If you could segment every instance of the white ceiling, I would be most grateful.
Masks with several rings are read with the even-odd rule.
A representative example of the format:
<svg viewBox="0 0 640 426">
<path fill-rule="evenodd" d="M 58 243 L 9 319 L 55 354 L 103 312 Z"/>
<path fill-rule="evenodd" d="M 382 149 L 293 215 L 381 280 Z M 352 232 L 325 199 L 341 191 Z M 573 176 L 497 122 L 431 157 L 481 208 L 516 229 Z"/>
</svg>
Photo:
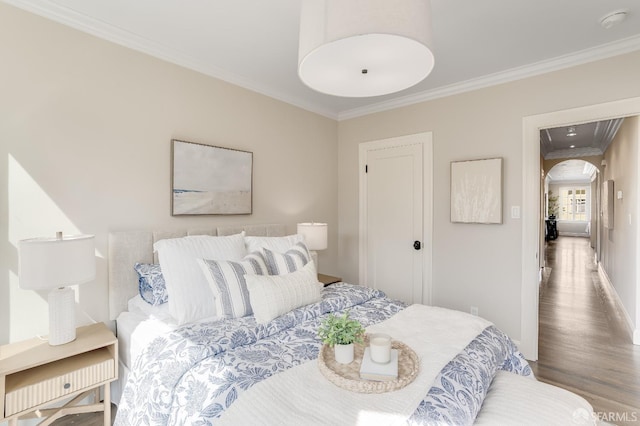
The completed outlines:
<svg viewBox="0 0 640 426">
<path fill-rule="evenodd" d="M 343 98 L 320 94 L 306 87 L 297 77 L 298 27 L 300 0 L 3 0 L 6 2 L 89 33 L 336 119 L 348 118 L 516 79 L 640 49 L 640 2 L 636 0 L 545 0 L 525 1 L 503 0 L 432 0 L 435 66 L 431 75 L 414 87 L 392 95 L 369 98 Z M 598 22 L 605 14 L 624 8 L 630 12 L 626 21 L 610 29 L 603 28 Z"/>
</svg>

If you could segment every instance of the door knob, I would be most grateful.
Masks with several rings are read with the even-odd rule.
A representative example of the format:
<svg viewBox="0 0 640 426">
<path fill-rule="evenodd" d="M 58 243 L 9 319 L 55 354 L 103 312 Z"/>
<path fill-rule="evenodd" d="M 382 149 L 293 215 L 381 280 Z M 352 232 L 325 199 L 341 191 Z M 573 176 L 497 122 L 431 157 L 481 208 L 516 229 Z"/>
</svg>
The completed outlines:
<svg viewBox="0 0 640 426">
<path fill-rule="evenodd" d="M 414 242 L 413 246 L 415 250 L 419 250 L 421 249 L 421 245 L 420 241 L 416 241 L 418 240 L 414 241 Z"/>
</svg>

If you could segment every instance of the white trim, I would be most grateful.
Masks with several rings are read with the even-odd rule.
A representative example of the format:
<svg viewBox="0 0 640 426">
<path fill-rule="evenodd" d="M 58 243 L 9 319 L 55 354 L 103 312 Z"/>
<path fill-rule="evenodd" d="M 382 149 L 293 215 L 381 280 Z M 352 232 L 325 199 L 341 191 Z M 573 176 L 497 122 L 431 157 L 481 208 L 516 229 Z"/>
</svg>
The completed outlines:
<svg viewBox="0 0 640 426">
<path fill-rule="evenodd" d="M 423 242 L 422 246 L 423 256 L 423 278 L 422 303 L 430 306 L 432 298 L 432 258 L 433 224 L 433 132 L 425 132 L 417 134 L 402 136 L 381 140 L 359 143 L 359 169 L 358 173 L 359 179 L 359 283 L 367 283 L 367 261 L 366 257 L 367 245 L 367 237 L 366 233 L 367 225 L 366 205 L 367 183 L 365 169 L 367 157 L 366 153 L 370 150 L 420 144 L 423 152 L 423 194 L 429 194 L 423 197 Z"/>
<path fill-rule="evenodd" d="M 640 50 L 640 36 L 635 36 L 572 53 L 562 56 L 498 72 L 473 79 L 405 96 L 350 110 L 342 111 L 338 114 L 339 120 L 345 120 L 436 99 L 506 83 L 555 71 Z"/>
<path fill-rule="evenodd" d="M 627 327 L 627 331 L 634 344 L 640 344 L 636 339 L 637 334 L 640 330 L 635 329 L 635 326 L 631 317 L 622 302 L 606 271 L 602 266 L 602 264 L 598 261 L 598 272 L 603 283 L 606 288 L 608 294 L 612 295 L 613 300 L 617 310 L 623 313 L 626 323 Z"/>
<path fill-rule="evenodd" d="M 523 174 L 522 245 L 521 336 L 523 354 L 527 359 L 535 361 L 538 357 L 538 270 L 539 230 L 540 172 L 539 168 L 540 150 L 539 131 L 544 128 L 557 127 L 636 115 L 640 115 L 640 97 L 636 97 L 589 106 L 531 116 L 523 118 Z"/>
<path fill-rule="evenodd" d="M 229 83 L 255 92 L 306 110 L 335 120 L 339 117 L 338 113 L 302 98 L 294 97 L 287 93 L 273 88 L 260 82 L 255 81 L 212 65 L 174 49 L 122 29 L 47 0 L 2 0 L 5 2 L 19 8 L 75 29 L 114 43 L 149 55 L 154 57 Z"/>
<path fill-rule="evenodd" d="M 338 121 L 349 119 L 475 90 L 546 73 L 586 63 L 640 50 L 640 36 L 635 36 L 550 59 L 498 72 L 477 78 L 365 106 L 342 111 L 336 111 L 329 108 L 320 106 L 303 98 L 296 97 L 263 84 L 211 65 L 171 48 L 80 13 L 68 8 L 47 0 L 4 0 L 6 3 L 103 39 L 227 82 Z"/>
</svg>

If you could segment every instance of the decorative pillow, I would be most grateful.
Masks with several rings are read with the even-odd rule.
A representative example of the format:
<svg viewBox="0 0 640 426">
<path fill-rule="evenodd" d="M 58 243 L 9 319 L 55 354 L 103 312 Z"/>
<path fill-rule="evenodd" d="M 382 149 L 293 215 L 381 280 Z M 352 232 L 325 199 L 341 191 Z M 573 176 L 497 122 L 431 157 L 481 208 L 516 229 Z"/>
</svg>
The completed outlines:
<svg viewBox="0 0 640 426">
<path fill-rule="evenodd" d="M 135 263 L 134 268 L 139 277 L 139 291 L 140 295 L 144 301 L 151 305 L 156 306 L 166 303 L 168 299 L 165 281 L 161 271 L 160 265 L 156 264 L 149 264 Z"/>
<path fill-rule="evenodd" d="M 267 275 L 267 268 L 262 254 L 258 252 L 247 255 L 242 261 L 221 261 L 217 260 L 197 259 L 206 277 L 210 287 L 215 297 L 215 303 L 218 316 L 225 318 L 237 318 L 246 316 L 253 313 L 250 302 L 248 290 L 246 284 L 245 277 L 253 275 Z"/>
<path fill-rule="evenodd" d="M 214 298 L 206 278 L 198 264 L 197 259 L 211 259 L 239 261 L 247 254 L 244 243 L 244 233 L 227 236 L 189 236 L 180 238 L 166 239 L 158 241 L 153 245 L 158 254 L 161 268 L 169 295 L 168 302 L 171 314 L 179 325 L 216 315 Z"/>
<path fill-rule="evenodd" d="M 263 251 L 267 265 L 268 271 L 270 275 L 280 275 L 294 272 L 300 269 L 310 262 L 311 258 L 310 254 L 304 242 L 299 242 L 283 253 L 276 252 L 263 247 Z"/>
<path fill-rule="evenodd" d="M 285 252 L 297 243 L 304 242 L 304 236 L 300 234 L 287 235 L 289 236 L 277 237 L 249 236 L 245 236 L 245 242 L 248 254 L 249 253 L 260 251 L 264 248 L 277 252 Z"/>
<path fill-rule="evenodd" d="M 250 301 L 254 316 L 258 324 L 264 324 L 296 308 L 320 301 L 322 284 L 318 283 L 316 270 L 314 262 L 309 262 L 301 269 L 292 273 L 281 275 L 246 275 L 245 278 L 250 297 Z"/>
</svg>

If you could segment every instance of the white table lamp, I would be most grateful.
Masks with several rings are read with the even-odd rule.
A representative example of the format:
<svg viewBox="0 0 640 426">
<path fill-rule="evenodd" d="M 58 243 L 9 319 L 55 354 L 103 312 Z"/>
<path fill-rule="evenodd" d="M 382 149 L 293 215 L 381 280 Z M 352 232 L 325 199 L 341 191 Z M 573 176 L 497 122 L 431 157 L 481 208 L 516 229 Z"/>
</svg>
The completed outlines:
<svg viewBox="0 0 640 426">
<path fill-rule="evenodd" d="M 53 346 L 60 345 L 73 341 L 76 337 L 75 314 L 75 293 L 73 289 L 65 286 L 82 284 L 95 279 L 96 271 L 94 235 L 63 236 L 59 231 L 56 238 L 38 238 L 23 240 L 18 242 L 19 260 L 19 285 L 22 289 L 35 290 L 51 290 L 48 295 L 49 315 L 49 344 Z"/>
<path fill-rule="evenodd" d="M 297 224 L 297 233 L 303 235 L 305 239 L 305 244 L 310 251 L 316 265 L 316 269 L 318 270 L 317 250 L 325 250 L 328 246 L 328 225 L 325 223 L 312 223 L 301 223 Z"/>
</svg>

